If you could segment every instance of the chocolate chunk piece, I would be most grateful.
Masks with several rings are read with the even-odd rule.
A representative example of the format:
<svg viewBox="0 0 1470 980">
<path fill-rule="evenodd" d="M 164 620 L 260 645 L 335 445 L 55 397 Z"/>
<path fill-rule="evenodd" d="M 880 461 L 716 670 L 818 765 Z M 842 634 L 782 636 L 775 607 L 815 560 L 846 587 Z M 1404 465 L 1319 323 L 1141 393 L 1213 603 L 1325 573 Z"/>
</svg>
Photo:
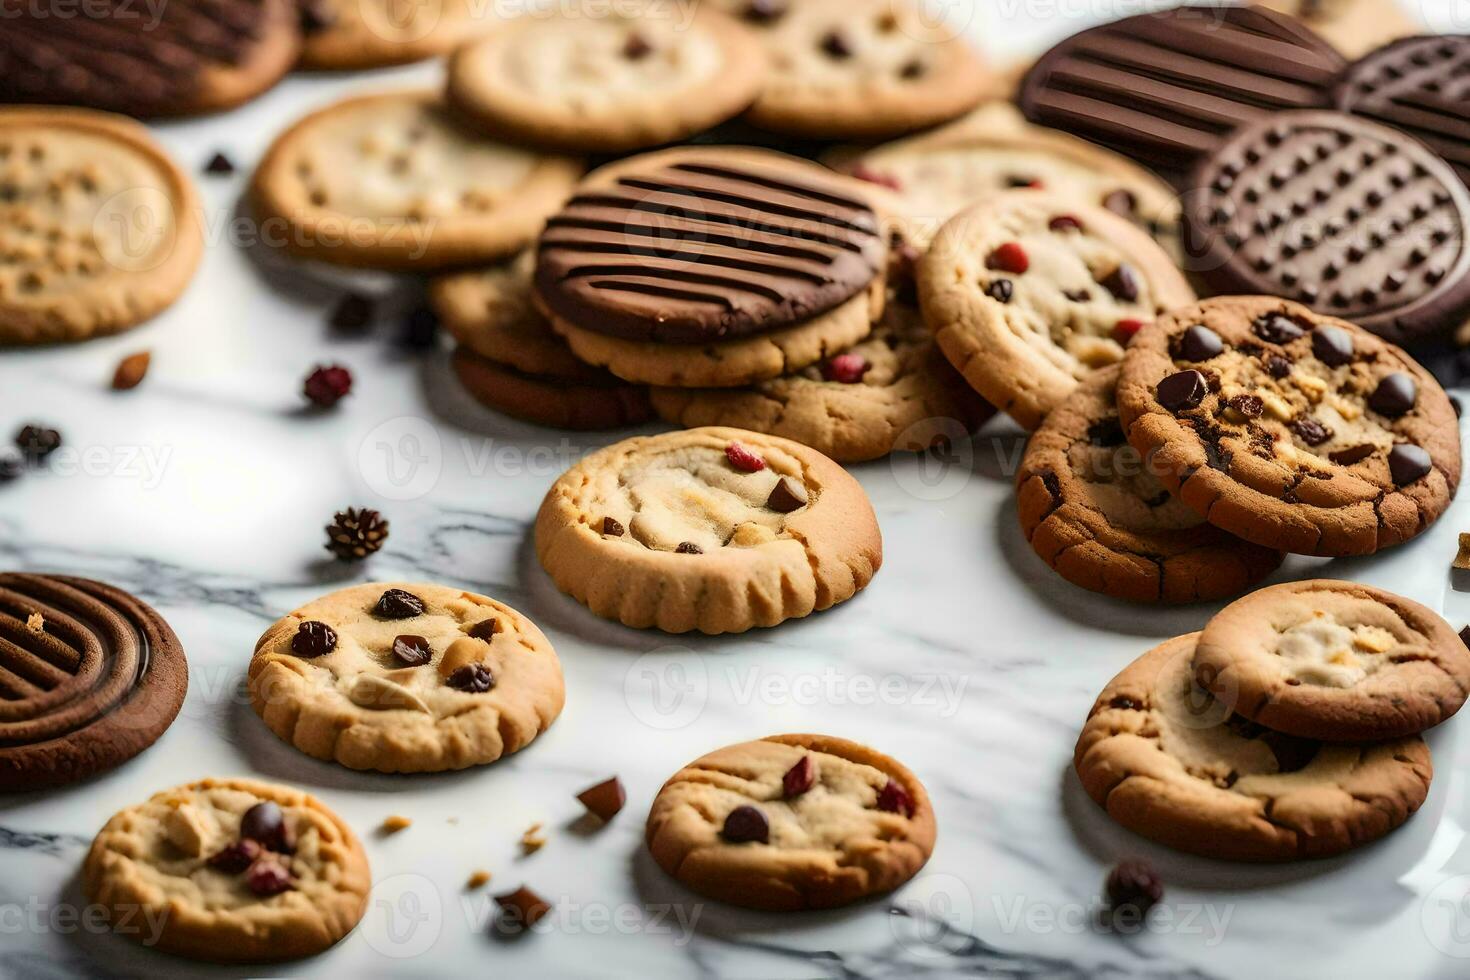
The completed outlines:
<svg viewBox="0 0 1470 980">
<path fill-rule="evenodd" d="M 415 667 L 428 663 L 432 658 L 432 650 L 428 641 L 425 637 L 416 635 L 399 635 L 394 640 L 392 650 L 394 657 L 403 665 L 407 667 Z"/>
<path fill-rule="evenodd" d="M 1334 451 L 1329 454 L 1329 461 L 1342 465 L 1352 465 L 1365 459 L 1377 452 L 1378 447 L 1372 444 L 1361 444 L 1356 446 Z"/>
<path fill-rule="evenodd" d="M 608 821 L 624 807 L 626 800 L 626 794 L 619 778 L 615 776 L 590 787 L 577 794 L 577 799 L 592 813 L 604 822 Z"/>
<path fill-rule="evenodd" d="M 783 793 L 786 798 L 802 795 L 811 789 L 815 781 L 816 769 L 814 759 L 811 755 L 804 755 L 783 775 Z"/>
<path fill-rule="evenodd" d="M 639 61 L 653 53 L 654 49 L 651 43 L 640 33 L 634 32 L 629 34 L 623 47 L 623 56 L 631 61 Z"/>
<path fill-rule="evenodd" d="M 366 296 L 355 294 L 348 294 L 339 301 L 329 318 L 329 324 L 334 330 L 355 332 L 364 328 L 372 321 L 375 309 L 375 303 Z"/>
<path fill-rule="evenodd" d="M 769 823 L 763 812 L 753 805 L 743 805 L 735 808 L 727 816 L 721 831 L 722 836 L 731 843 L 744 843 L 748 842 L 767 843 L 769 836 Z"/>
<path fill-rule="evenodd" d="M 267 800 L 258 803 L 246 810 L 241 819 L 239 834 L 241 838 L 255 841 L 263 848 L 281 853 L 291 853 L 294 849 L 294 840 L 281 808 L 276 802 Z"/>
<path fill-rule="evenodd" d="M 477 623 L 467 631 L 467 635 L 473 638 L 490 641 L 501 628 L 497 618 L 491 617 Z"/>
<path fill-rule="evenodd" d="M 809 497 L 804 485 L 790 477 L 782 477 L 771 490 L 766 503 L 767 507 L 779 513 L 791 513 L 808 504 Z"/>
<path fill-rule="evenodd" d="M 838 60 L 844 60 L 852 56 L 854 52 L 852 47 L 845 34 L 836 30 L 828 32 L 821 40 L 820 45 L 821 50 L 829 56 Z"/>
<path fill-rule="evenodd" d="M 1267 342 L 1283 345 L 1304 335 L 1305 331 L 1302 325 L 1285 314 L 1271 313 L 1257 319 L 1253 324 L 1253 332 Z"/>
<path fill-rule="evenodd" d="M 1421 447 L 1413 444 L 1401 443 L 1393 446 L 1388 456 L 1388 460 L 1391 476 L 1396 486 L 1403 486 L 1414 482 L 1427 475 L 1432 470 L 1432 461 L 1428 452 Z"/>
<path fill-rule="evenodd" d="M 1341 366 L 1351 362 L 1354 355 L 1354 343 L 1351 335 L 1347 330 L 1327 324 L 1317 326 L 1313 333 L 1312 342 L 1313 352 L 1317 359 L 1331 367 Z"/>
<path fill-rule="evenodd" d="M 1193 362 L 1203 362 L 1220 355 L 1224 349 L 1222 340 L 1216 332 L 1203 325 L 1197 324 L 1188 328 L 1181 337 L 1179 344 L 1179 355 L 1181 359 Z"/>
<path fill-rule="evenodd" d="M 695 543 L 686 541 L 677 545 L 674 553 L 681 554 L 698 555 L 704 553 L 703 548 Z"/>
<path fill-rule="evenodd" d="M 32 465 L 39 464 L 62 446 L 63 438 L 57 429 L 35 424 L 27 424 L 18 431 L 14 439 L 15 445 Z"/>
<path fill-rule="evenodd" d="M 297 633 L 292 637 L 291 648 L 294 655 L 306 658 L 314 658 L 331 653 L 337 647 L 338 637 L 334 630 L 326 624 L 316 621 L 307 621 L 300 624 Z"/>
<path fill-rule="evenodd" d="M 1113 297 L 1121 302 L 1133 303 L 1138 299 L 1140 288 L 1137 275 L 1129 264 L 1122 263 L 1098 281 Z"/>
<path fill-rule="evenodd" d="M 1291 362 L 1285 358 L 1274 354 L 1265 357 L 1264 364 L 1267 371 L 1273 378 L 1282 379 L 1288 376 L 1291 370 Z"/>
<path fill-rule="evenodd" d="M 1229 397 L 1226 402 L 1227 407 L 1247 419 L 1259 418 L 1264 411 L 1264 402 L 1259 396 L 1243 393 Z"/>
<path fill-rule="evenodd" d="M 453 671 L 445 682 L 449 687 L 468 693 L 485 693 L 495 686 L 495 677 L 487 665 L 480 663 L 474 663 L 462 666 Z"/>
<path fill-rule="evenodd" d="M 1311 446 L 1316 446 L 1326 442 L 1332 437 L 1333 431 L 1314 418 L 1304 416 L 1292 420 L 1289 424 L 1289 428 L 1306 443 Z"/>
<path fill-rule="evenodd" d="M 420 598 L 404 590 L 394 588 L 385 591 L 376 604 L 373 611 L 376 616 L 388 619 L 402 619 L 413 618 L 424 614 L 425 606 Z"/>
<path fill-rule="evenodd" d="M 1156 399 L 1166 410 L 1176 413 L 1197 407 L 1202 401 L 1207 393 L 1206 379 L 1201 372 L 1194 370 L 1187 370 L 1169 376 L 1160 381 L 1156 390 Z"/>
<path fill-rule="evenodd" d="M 625 531 L 624 525 L 616 519 L 609 516 L 604 516 L 602 524 L 602 533 L 607 536 L 614 537 L 619 537 L 624 535 Z"/>
<path fill-rule="evenodd" d="M 991 281 L 984 291 L 991 298 L 1002 303 L 1009 303 L 1012 298 L 1014 290 L 1012 281 L 1004 278 L 998 278 Z"/>
<path fill-rule="evenodd" d="M 228 157 L 223 152 L 216 152 L 205 165 L 204 173 L 211 176 L 226 176 L 234 174 L 236 168 Z"/>
<path fill-rule="evenodd" d="M 1384 376 L 1368 399 L 1368 406 L 1379 414 L 1392 418 L 1401 417 L 1413 409 L 1417 400 L 1417 385 L 1412 376 L 1402 372 L 1395 372 Z"/>
<path fill-rule="evenodd" d="M 494 896 L 495 903 L 500 907 L 503 924 L 512 929 L 526 929 L 532 927 L 551 910 L 552 905 L 524 885 L 511 892 Z"/>
<path fill-rule="evenodd" d="M 788 0 L 749 0 L 743 11 L 743 17 L 753 23 L 767 24 L 776 21 L 788 11 Z"/>
</svg>

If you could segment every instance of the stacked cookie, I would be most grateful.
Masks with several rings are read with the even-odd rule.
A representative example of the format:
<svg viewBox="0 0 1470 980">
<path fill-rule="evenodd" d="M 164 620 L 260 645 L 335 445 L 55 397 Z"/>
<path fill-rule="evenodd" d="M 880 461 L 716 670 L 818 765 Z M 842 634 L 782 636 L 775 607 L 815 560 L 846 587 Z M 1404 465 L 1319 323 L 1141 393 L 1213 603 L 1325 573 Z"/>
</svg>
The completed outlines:
<svg viewBox="0 0 1470 980">
<path fill-rule="evenodd" d="M 1440 617 L 1417 603 L 1378 589 L 1349 582 L 1314 580 L 1270 587 L 1238 600 L 1209 621 L 1201 632 L 1179 637 L 1150 650 L 1112 680 L 1096 700 L 1076 746 L 1075 767 L 1088 794 L 1124 827 L 1171 847 L 1216 858 L 1246 861 L 1282 861 L 1336 854 L 1376 840 L 1402 824 L 1424 803 L 1432 773 L 1431 754 L 1420 733 L 1454 715 L 1470 691 L 1470 650 Z"/>
</svg>

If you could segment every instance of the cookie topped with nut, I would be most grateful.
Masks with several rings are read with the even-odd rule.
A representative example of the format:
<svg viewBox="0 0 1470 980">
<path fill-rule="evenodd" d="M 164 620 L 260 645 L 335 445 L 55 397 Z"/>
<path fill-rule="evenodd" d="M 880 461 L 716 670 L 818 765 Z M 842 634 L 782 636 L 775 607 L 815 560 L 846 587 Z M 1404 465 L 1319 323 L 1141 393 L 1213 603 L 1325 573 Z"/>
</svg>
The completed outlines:
<svg viewBox="0 0 1470 980">
<path fill-rule="evenodd" d="M 441 771 L 490 762 L 525 747 L 556 719 L 564 703 L 564 681 L 555 651 L 540 630 L 516 610 L 485 596 L 437 585 L 368 583 L 344 589 L 307 604 L 276 623 L 260 638 L 248 672 L 252 705 L 273 732 L 307 754 L 354 768 L 393 772 Z"/>
<path fill-rule="evenodd" d="M 1350 323 L 1314 313 L 1299 304 L 1269 297 L 1220 297 L 1172 313 L 1136 337 L 1129 349 L 1117 396 L 1129 443 L 1156 462 L 1155 469 L 1167 488 L 1213 524 L 1256 544 L 1303 554 L 1329 556 L 1368 554 L 1409 539 L 1424 531 L 1446 509 L 1459 483 L 1461 464 L 1457 421 L 1450 401 L 1433 377 L 1402 350 Z"/>
</svg>

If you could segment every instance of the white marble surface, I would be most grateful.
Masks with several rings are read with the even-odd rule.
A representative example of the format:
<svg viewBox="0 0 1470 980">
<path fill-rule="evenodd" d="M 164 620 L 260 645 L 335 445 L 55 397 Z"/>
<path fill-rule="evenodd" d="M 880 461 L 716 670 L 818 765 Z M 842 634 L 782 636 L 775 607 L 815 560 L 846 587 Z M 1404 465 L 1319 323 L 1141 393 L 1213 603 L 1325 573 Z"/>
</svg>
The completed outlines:
<svg viewBox="0 0 1470 980">
<path fill-rule="evenodd" d="M 0 354 L 0 432 L 34 419 L 59 426 L 70 447 L 52 469 L 0 489 L 0 567 L 90 574 L 137 593 L 163 612 L 185 642 L 193 676 L 183 714 L 153 749 L 106 776 L 60 791 L 0 798 L 0 977 L 84 975 L 213 976 L 263 972 L 205 968 L 150 952 L 90 927 L 76 882 L 81 855 L 106 816 L 165 787 L 208 775 L 246 774 L 293 783 L 317 793 L 364 833 L 377 886 L 363 926 L 326 955 L 268 972 L 341 976 L 874 977 L 995 973 L 1015 977 L 1461 977 L 1469 966 L 1470 887 L 1463 718 L 1431 734 L 1438 774 L 1425 809 L 1389 839 L 1343 858 L 1266 870 L 1171 854 L 1115 827 L 1084 797 L 1069 767 L 1074 739 L 1096 691 L 1154 641 L 1200 627 L 1214 610 L 1128 607 L 1072 588 L 1041 565 L 1019 536 L 1008 475 L 1021 445 L 1006 425 L 992 426 L 949 465 L 925 468 L 913 457 L 856 468 L 884 528 L 886 563 L 869 590 L 836 611 L 731 639 L 675 638 L 608 625 L 558 593 L 534 561 L 528 528 L 544 489 L 569 461 L 606 441 L 526 427 L 479 408 L 455 390 L 442 352 L 419 357 L 392 346 L 393 316 L 362 336 L 333 335 L 324 321 L 341 290 L 275 271 L 229 240 L 241 177 L 201 180 L 212 235 L 202 271 L 181 304 L 141 331 L 72 348 Z M 277 616 L 321 592 L 366 578 L 440 581 L 491 593 L 530 614 L 555 642 L 567 673 L 568 708 L 553 728 L 522 754 L 466 773 L 409 778 L 360 774 L 302 757 L 263 728 L 240 691 L 254 638 Z M 663 876 L 641 849 L 641 818 L 662 780 L 690 758 L 727 742 L 796 729 L 860 738 L 906 761 L 929 786 L 939 818 L 939 845 L 924 874 L 892 897 L 839 912 L 769 917 L 702 902 Z M 223 148 L 247 171 L 276 130 L 337 93 L 437 75 L 433 66 L 340 79 L 293 79 L 254 105 L 220 118 L 158 128 L 161 137 L 191 169 Z M 1291 563 L 1277 578 L 1319 573 L 1384 585 L 1437 605 L 1470 503 L 1463 498 L 1429 535 L 1371 560 Z M 1146 855 L 1168 880 L 1167 904 L 1143 935 L 1106 934 L 1090 917 L 1106 867 L 1124 855 Z M 381 507 L 394 523 L 388 548 L 363 570 L 323 562 L 321 525 L 347 503 Z M 978 11 L 972 29 L 996 50 L 1019 51 L 1074 29 L 1044 6 Z M 556 903 L 556 913 L 532 934 L 511 941 L 494 932 L 489 895 L 524 882 Z M 329 415 L 302 412 L 298 383 L 315 362 L 347 363 L 359 379 L 354 395 Z M 629 806 L 608 828 L 587 831 L 574 792 L 615 772 L 628 786 Z M 106 384 L 120 356 L 148 347 L 154 367 L 139 391 L 115 395 Z M 537 820 L 550 830 L 542 852 L 519 857 L 517 838 Z M 412 817 L 413 827 L 389 839 L 372 831 L 389 813 Z M 467 894 L 463 881 L 478 866 L 495 872 L 490 889 Z M 399 467 L 421 460 L 405 485 L 389 479 L 382 443 Z"/>
</svg>

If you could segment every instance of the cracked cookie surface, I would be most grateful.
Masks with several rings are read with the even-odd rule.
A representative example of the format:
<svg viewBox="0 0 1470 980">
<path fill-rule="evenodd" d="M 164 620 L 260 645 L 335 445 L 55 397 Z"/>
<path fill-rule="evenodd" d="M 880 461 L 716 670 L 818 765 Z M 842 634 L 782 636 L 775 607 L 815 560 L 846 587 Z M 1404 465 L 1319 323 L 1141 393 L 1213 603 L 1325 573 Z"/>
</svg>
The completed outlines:
<svg viewBox="0 0 1470 980">
<path fill-rule="evenodd" d="M 1120 371 L 1117 365 L 1097 371 L 1050 413 L 1040 429 L 1030 437 L 1017 479 L 1018 511 L 1024 535 L 1038 555 L 1066 579 L 1081 587 L 1122 599 L 1176 603 L 1222 598 L 1239 593 L 1280 565 L 1282 553 L 1242 541 L 1213 526 L 1167 492 L 1141 456 L 1126 441 L 1116 408 L 1115 390 Z"/>
<path fill-rule="evenodd" d="M 656 628 L 669 632 L 739 632 L 810 614 L 849 599 L 868 584 L 882 562 L 881 537 L 871 505 L 861 486 L 841 467 L 813 449 L 785 439 L 734 428 L 709 427 L 625 440 L 592 454 L 566 472 L 552 485 L 538 512 L 535 535 L 538 558 L 558 587 L 602 616 L 636 628 Z"/>
<path fill-rule="evenodd" d="M 1120 361 L 1129 336 L 1165 310 L 1194 301 L 1193 292 L 1167 254 L 1147 234 L 1116 214 L 1031 189 L 1000 193 L 952 218 L 943 226 L 920 263 L 917 277 L 923 313 L 948 359 L 985 398 L 1028 430 L 1037 428 L 1048 411 L 1068 395 L 1087 371 Z"/>
<path fill-rule="evenodd" d="M 1213 524 L 1261 546 L 1310 555 L 1334 556 L 1367 554 L 1415 537 L 1443 513 L 1458 486 L 1461 466 L 1458 426 L 1450 401 L 1433 377 L 1400 349 L 1349 323 L 1316 314 L 1297 304 L 1269 297 L 1221 297 L 1173 312 L 1133 339 L 1117 391 L 1120 413 L 1129 442 L 1149 459 L 1167 488 Z"/>
<path fill-rule="evenodd" d="M 164 952 L 213 962 L 266 962 L 303 958 L 326 950 L 353 929 L 365 910 L 371 880 L 367 857 L 352 830 L 334 813 L 311 796 L 289 787 L 242 779 L 207 779 L 158 793 L 144 803 L 121 810 L 99 831 L 83 864 L 82 880 L 87 899 L 102 907 L 117 930 Z"/>
<path fill-rule="evenodd" d="M 1415 734 L 1440 723 L 1458 711 L 1470 690 L 1470 651 L 1449 624 L 1427 607 L 1384 590 L 1344 581 L 1314 580 L 1274 585 L 1238 600 L 1213 617 L 1201 634 L 1194 659 L 1197 676 L 1217 696 L 1230 699 L 1238 713 L 1271 729 L 1298 736 L 1335 741 L 1370 741 Z"/>
<path fill-rule="evenodd" d="M 732 745 L 703 756 L 676 773 L 661 789 L 649 813 L 645 840 L 659 867 L 698 893 L 747 908 L 778 911 L 836 907 L 897 888 L 918 873 L 932 853 L 936 835 L 935 817 L 925 788 L 909 770 L 891 758 L 860 744 L 829 736 L 792 734 Z"/>
<path fill-rule="evenodd" d="M 1337 854 L 1376 840 L 1404 823 L 1425 800 L 1433 771 L 1428 745 L 1418 735 L 1372 744 L 1323 743 L 1276 733 L 1238 717 L 1194 682 L 1192 663 L 1198 633 L 1170 639 L 1142 656 L 1109 683 L 1093 706 L 1076 746 L 1074 764 L 1085 790 L 1114 820 L 1136 833 L 1176 849 L 1227 860 L 1284 861 Z"/>
<path fill-rule="evenodd" d="M 247 675 L 252 706 L 274 733 L 306 754 L 354 768 L 393 772 L 443 771 L 487 763 L 525 747 L 556 720 L 565 700 L 561 667 L 551 644 L 532 622 L 513 609 L 488 597 L 437 585 L 368 583 L 344 589 L 305 605 L 273 625 L 259 640 Z"/>
</svg>

